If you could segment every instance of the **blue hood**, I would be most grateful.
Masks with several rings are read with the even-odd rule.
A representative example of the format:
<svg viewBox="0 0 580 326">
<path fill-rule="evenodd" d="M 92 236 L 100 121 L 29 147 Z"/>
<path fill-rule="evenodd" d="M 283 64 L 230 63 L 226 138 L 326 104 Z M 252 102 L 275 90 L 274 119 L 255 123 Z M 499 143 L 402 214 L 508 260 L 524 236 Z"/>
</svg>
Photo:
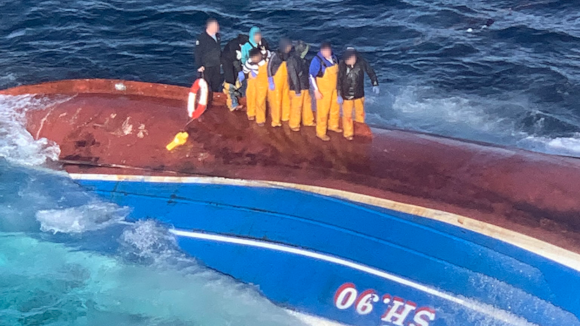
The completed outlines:
<svg viewBox="0 0 580 326">
<path fill-rule="evenodd" d="M 256 44 L 254 38 L 255 34 L 260 33 L 261 33 L 261 31 L 259 27 L 255 26 L 253 27 L 252 27 L 249 33 L 249 42 L 255 47 L 257 47 L 258 44 Z"/>
</svg>

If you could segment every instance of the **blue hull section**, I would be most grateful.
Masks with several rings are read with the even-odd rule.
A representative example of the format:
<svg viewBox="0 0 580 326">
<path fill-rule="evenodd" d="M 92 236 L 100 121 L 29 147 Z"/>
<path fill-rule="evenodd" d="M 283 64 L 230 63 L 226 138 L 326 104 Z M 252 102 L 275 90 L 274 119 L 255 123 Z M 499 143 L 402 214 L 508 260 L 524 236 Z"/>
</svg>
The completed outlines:
<svg viewBox="0 0 580 326">
<path fill-rule="evenodd" d="M 501 324 L 519 323 L 525 321 L 540 325 L 579 325 L 580 307 L 580 273 L 540 256 L 496 239 L 440 222 L 399 212 L 295 190 L 264 187 L 186 183 L 123 182 L 79 180 L 81 184 L 95 191 L 108 200 L 133 208 L 132 219 L 156 219 L 175 228 L 181 248 L 208 266 L 248 283 L 254 284 L 273 302 L 300 311 L 353 325 L 396 325 L 403 326 Z"/>
</svg>

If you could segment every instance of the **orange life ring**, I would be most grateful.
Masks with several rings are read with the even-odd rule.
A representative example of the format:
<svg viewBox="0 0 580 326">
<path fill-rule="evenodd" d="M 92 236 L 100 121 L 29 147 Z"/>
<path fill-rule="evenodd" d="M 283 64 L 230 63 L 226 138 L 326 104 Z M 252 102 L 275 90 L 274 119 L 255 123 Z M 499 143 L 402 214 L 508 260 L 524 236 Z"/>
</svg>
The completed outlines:
<svg viewBox="0 0 580 326">
<path fill-rule="evenodd" d="M 209 91 L 207 82 L 204 79 L 200 78 L 195 81 L 190 90 L 188 102 L 188 114 L 191 119 L 196 119 L 200 117 L 205 111 L 207 107 Z M 197 99 L 197 105 L 195 104 Z M 198 93 L 199 95 L 199 101 L 198 98 Z"/>
</svg>

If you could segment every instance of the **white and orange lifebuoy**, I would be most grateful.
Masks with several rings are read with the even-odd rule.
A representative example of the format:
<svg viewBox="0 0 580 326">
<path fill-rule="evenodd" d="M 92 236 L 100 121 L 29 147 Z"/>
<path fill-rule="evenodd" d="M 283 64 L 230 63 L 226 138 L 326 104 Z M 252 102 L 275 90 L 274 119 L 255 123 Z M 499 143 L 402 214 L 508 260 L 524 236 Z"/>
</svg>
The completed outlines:
<svg viewBox="0 0 580 326">
<path fill-rule="evenodd" d="M 190 90 L 188 102 L 188 114 L 191 119 L 196 119 L 200 117 L 205 111 L 207 107 L 208 101 L 209 90 L 207 82 L 204 79 L 200 78 L 195 81 Z M 199 99 L 197 98 L 199 94 Z"/>
</svg>

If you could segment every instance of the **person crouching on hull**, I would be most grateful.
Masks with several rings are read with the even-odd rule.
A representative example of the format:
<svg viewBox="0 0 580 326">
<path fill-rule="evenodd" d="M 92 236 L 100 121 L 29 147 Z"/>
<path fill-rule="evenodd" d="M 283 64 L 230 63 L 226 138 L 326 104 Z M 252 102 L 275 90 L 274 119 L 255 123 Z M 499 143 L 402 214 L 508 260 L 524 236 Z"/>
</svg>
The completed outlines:
<svg viewBox="0 0 580 326">
<path fill-rule="evenodd" d="M 364 58 L 361 57 L 354 48 L 347 48 L 343 56 L 343 60 L 339 65 L 339 70 L 337 83 L 338 95 L 338 103 L 342 104 L 343 114 L 343 121 L 344 137 L 349 140 L 353 139 L 354 132 L 353 119 L 353 108 L 354 110 L 354 121 L 361 123 L 365 123 L 365 116 L 364 103 L 365 99 L 364 84 L 364 77 L 365 71 L 371 80 L 373 87 L 373 92 L 378 95 L 379 91 L 378 84 L 378 80 L 375 72 Z"/>
<path fill-rule="evenodd" d="M 337 99 L 337 86 L 338 64 L 337 58 L 333 55 L 330 43 L 323 43 L 319 52 L 312 60 L 309 71 L 310 79 L 314 92 L 316 100 L 316 131 L 317 137 L 324 141 L 329 141 L 330 139 L 327 134 L 327 129 L 336 132 L 343 132 L 339 127 L 340 108 Z"/>
<path fill-rule="evenodd" d="M 269 59 L 268 68 L 268 80 L 269 84 L 268 101 L 273 127 L 277 127 L 281 126 L 281 120 L 287 122 L 290 118 L 290 104 L 288 80 L 287 63 L 288 54 L 293 47 L 289 39 L 280 39 L 278 51 L 274 52 Z"/>
<path fill-rule="evenodd" d="M 252 48 L 249 53 L 249 59 L 244 64 L 243 71 L 239 73 L 239 78 L 240 82 L 244 80 L 247 73 L 248 77 L 248 82 L 246 95 L 247 103 L 247 115 L 249 120 L 255 120 L 260 125 L 264 125 L 266 118 L 266 102 L 268 89 L 267 62 L 259 48 Z"/>
<path fill-rule="evenodd" d="M 222 52 L 221 61 L 224 74 L 224 78 L 223 91 L 227 98 L 227 106 L 232 111 L 243 108 L 239 103 L 238 98 L 241 97 L 241 82 L 238 81 L 238 74 L 242 71 L 241 54 L 241 47 L 248 42 L 249 36 L 241 34 L 227 43 Z"/>
<path fill-rule="evenodd" d="M 308 53 L 309 47 L 306 43 L 299 41 L 295 47 L 289 52 L 287 62 L 288 78 L 290 93 L 290 102 L 291 102 L 289 126 L 294 131 L 299 131 L 301 122 L 305 126 L 315 126 L 309 89 L 310 88 L 309 75 L 309 67 L 305 59 L 306 54 Z"/>
</svg>

